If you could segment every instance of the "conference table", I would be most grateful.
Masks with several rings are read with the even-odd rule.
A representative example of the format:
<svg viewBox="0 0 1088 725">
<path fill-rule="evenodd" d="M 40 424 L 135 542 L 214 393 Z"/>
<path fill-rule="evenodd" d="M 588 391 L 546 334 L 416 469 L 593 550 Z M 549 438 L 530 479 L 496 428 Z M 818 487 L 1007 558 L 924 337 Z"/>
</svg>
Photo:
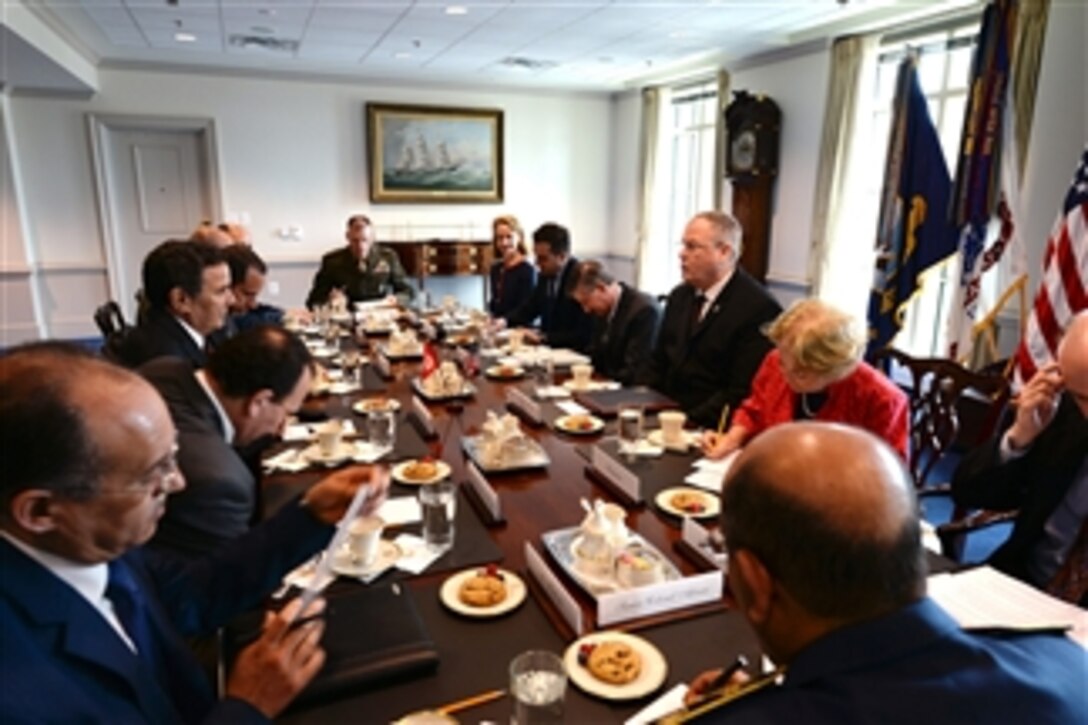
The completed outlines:
<svg viewBox="0 0 1088 725">
<path fill-rule="evenodd" d="M 454 548 L 417 576 L 393 569 L 368 585 L 341 577 L 325 592 L 331 602 L 362 587 L 392 587 L 411 598 L 440 658 L 435 670 L 384 679 L 321 701 L 301 703 L 280 718 L 285 722 L 389 722 L 415 710 L 432 709 L 484 692 L 508 688 L 510 660 L 525 650 L 548 650 L 560 655 L 579 636 L 598 629 L 594 601 L 551 559 L 540 541 L 546 532 L 578 525 L 585 514 L 581 500 L 603 499 L 624 505 L 627 525 L 663 553 L 685 576 L 709 570 L 681 552 L 680 520 L 663 512 L 652 503 L 654 490 L 681 483 L 697 453 L 670 453 L 632 465 L 649 494 L 644 503 L 630 504 L 588 466 L 591 446 L 615 446 L 613 419 L 600 434 L 586 437 L 563 434 L 546 423 L 558 414 L 551 402 L 543 406 L 544 426 L 522 420 L 522 430 L 544 448 L 551 462 L 545 469 L 488 475 L 501 501 L 503 521 L 496 522 L 460 487 Z M 720 600 L 619 624 L 616 628 L 646 638 L 662 652 L 669 668 L 664 684 L 655 692 L 633 701 L 614 701 L 592 696 L 568 683 L 564 712 L 569 722 L 621 722 L 677 683 L 686 682 L 705 669 L 726 665 L 743 653 L 752 664 L 761 662 L 760 646 L 747 623 Z M 505 412 L 512 387 L 531 393 L 531 381 L 494 381 L 481 374 L 473 379 L 476 395 L 456 404 L 429 404 L 435 436 L 428 439 L 412 417 L 412 379 L 419 376 L 420 361 L 392 362 L 386 379 L 369 366 L 363 371 L 364 391 L 352 394 L 311 397 L 301 413 L 310 420 L 353 417 L 361 429 L 363 420 L 350 407 L 360 397 L 380 395 L 400 401 L 397 442 L 390 457 L 393 461 L 431 454 L 450 464 L 454 482 L 466 478 L 466 457 L 460 439 L 478 433 L 489 411 Z M 454 613 L 439 600 L 439 588 L 455 572 L 493 562 L 520 575 L 530 589 L 524 605 L 499 618 L 473 619 Z M 582 608 L 583 631 L 575 633 L 527 569 L 526 544 L 533 546 Z M 324 468 L 294 473 L 275 473 L 264 477 L 263 504 L 268 513 L 328 473 Z M 463 722 L 508 722 L 513 705 L 509 695 L 454 715 Z M 358 637 L 383 627 L 380 614 L 357 622 Z M 417 488 L 394 483 L 389 497 L 416 496 Z"/>
</svg>

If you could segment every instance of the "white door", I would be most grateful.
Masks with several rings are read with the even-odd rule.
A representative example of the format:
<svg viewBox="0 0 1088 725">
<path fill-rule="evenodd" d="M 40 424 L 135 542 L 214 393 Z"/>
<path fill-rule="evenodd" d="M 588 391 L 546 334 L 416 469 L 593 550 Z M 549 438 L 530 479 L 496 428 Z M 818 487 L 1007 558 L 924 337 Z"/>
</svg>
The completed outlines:
<svg viewBox="0 0 1088 725">
<path fill-rule="evenodd" d="M 185 239 L 203 219 L 214 219 L 203 130 L 146 130 L 109 126 L 104 129 L 103 148 L 105 187 L 105 203 L 111 219 L 112 237 L 106 241 L 112 247 L 110 276 L 114 293 L 128 320 L 133 323 L 136 318 L 136 292 L 142 287 L 141 274 L 142 262 L 148 252 L 164 240 L 172 238 Z"/>
</svg>

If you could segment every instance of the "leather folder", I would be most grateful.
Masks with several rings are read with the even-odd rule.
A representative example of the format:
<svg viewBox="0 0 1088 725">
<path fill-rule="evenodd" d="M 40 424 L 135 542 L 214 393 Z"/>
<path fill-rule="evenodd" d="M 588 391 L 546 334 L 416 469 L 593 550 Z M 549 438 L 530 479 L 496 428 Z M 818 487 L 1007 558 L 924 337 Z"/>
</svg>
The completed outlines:
<svg viewBox="0 0 1088 725">
<path fill-rule="evenodd" d="M 574 397 L 576 401 L 598 415 L 604 417 L 617 417 L 620 407 L 627 405 L 638 405 L 647 413 L 655 413 L 663 410 L 679 408 L 679 404 L 670 398 L 650 388 L 640 386 L 632 388 L 575 393 Z"/>
<path fill-rule="evenodd" d="M 411 595 L 406 588 L 394 583 L 380 586 L 335 585 L 326 592 L 325 629 L 321 643 L 326 652 L 326 664 L 315 678 L 291 705 L 295 706 L 329 700 L 348 693 L 358 694 L 386 682 L 405 679 L 435 671 L 439 662 L 438 650 L 424 626 Z M 225 661 L 232 663 L 238 652 L 258 636 L 263 613 L 253 613 L 228 626 L 224 634 Z"/>
</svg>

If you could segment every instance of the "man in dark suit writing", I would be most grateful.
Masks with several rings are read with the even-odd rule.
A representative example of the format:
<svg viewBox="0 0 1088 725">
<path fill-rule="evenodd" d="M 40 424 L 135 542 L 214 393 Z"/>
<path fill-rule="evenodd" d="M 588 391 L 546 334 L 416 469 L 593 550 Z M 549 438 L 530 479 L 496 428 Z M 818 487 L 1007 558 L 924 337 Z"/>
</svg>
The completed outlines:
<svg viewBox="0 0 1088 725">
<path fill-rule="evenodd" d="M 742 244 L 742 228 L 731 215 L 721 212 L 702 212 L 694 217 L 685 227 L 680 257 L 683 282 L 672 291 L 666 303 L 665 314 L 646 382 L 679 403 L 691 420 L 704 427 L 716 427 L 723 407 L 727 404 L 734 408 L 748 395 L 752 378 L 771 345 L 760 329 L 780 313 L 780 306 L 761 284 L 737 266 Z"/>
<path fill-rule="evenodd" d="M 144 549 L 167 505 L 167 497 L 186 486 L 175 459 L 175 430 L 165 405 L 152 387 L 139 376 L 67 346 L 48 342 L 17 349 L 0 358 L 0 445 L 5 455 L 0 516 L 0 631 L 0 667 L 5 679 L 0 691 L 0 720 L 7 722 L 264 722 L 280 713 L 324 665 L 320 621 L 289 628 L 297 603 L 266 619 L 262 636 L 240 654 L 226 681 L 225 699 L 219 701 L 181 637 L 209 634 L 240 613 L 258 605 L 278 585 L 284 574 L 325 547 L 360 485 L 372 487 L 365 510 L 374 511 L 384 499 L 383 485 L 367 484 L 369 470 L 354 466 L 326 477 L 293 504 L 212 558 L 184 563 Z"/>
<path fill-rule="evenodd" d="M 595 370 L 603 375 L 630 386 L 641 376 L 649 362 L 661 317 L 661 309 L 651 297 L 616 280 L 597 261 L 587 261 L 579 264 L 575 270 L 571 295 L 594 320 L 589 352 Z"/>
</svg>

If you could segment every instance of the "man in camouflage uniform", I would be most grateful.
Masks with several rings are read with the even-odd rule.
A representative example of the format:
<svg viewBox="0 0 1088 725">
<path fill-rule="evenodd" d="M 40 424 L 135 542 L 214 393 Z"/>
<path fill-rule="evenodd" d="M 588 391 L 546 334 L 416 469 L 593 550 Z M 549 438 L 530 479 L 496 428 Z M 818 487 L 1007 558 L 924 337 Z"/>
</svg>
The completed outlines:
<svg viewBox="0 0 1088 725">
<path fill-rule="evenodd" d="M 411 302 L 415 293 L 395 252 L 381 247 L 374 243 L 374 231 L 369 218 L 363 215 L 354 215 L 348 219 L 346 237 L 349 245 L 323 255 L 320 268 L 316 274 L 306 304 L 310 308 L 327 303 L 330 292 L 335 288 L 341 289 L 352 303 L 394 296 L 403 304 Z"/>
</svg>

